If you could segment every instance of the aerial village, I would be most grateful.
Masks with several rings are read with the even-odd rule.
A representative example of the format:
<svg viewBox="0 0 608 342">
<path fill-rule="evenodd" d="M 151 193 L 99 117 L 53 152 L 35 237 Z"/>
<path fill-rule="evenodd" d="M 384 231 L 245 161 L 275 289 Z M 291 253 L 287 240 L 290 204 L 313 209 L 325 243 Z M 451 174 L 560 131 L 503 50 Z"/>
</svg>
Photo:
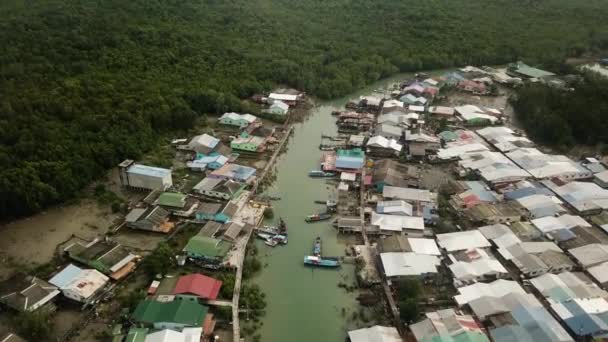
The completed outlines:
<svg viewBox="0 0 608 342">
<path fill-rule="evenodd" d="M 324 256 L 321 238 L 311 242 L 311 252 L 295 263 L 314 268 L 337 268 L 355 258 L 358 286 L 378 289 L 390 324 L 369 326 L 345 332 L 351 342 L 440 341 L 584 341 L 608 335 L 608 170 L 605 161 L 591 156 L 578 160 L 544 151 L 519 131 L 506 109 L 489 106 L 492 98 L 526 82 L 543 82 L 556 87 L 568 87 L 568 76 L 556 75 L 518 62 L 501 69 L 468 67 L 434 76 L 419 73 L 387 90 L 354 99 L 334 113 L 338 134 L 320 136 L 318 168 L 302 171 L 302 176 L 332 181 L 336 195 L 321 202 L 325 210 L 307 215 L 297 225 L 324 221 L 337 234 L 355 236 L 359 243 L 344 255 Z M 279 213 L 272 213 L 272 201 L 281 200 L 263 192 L 274 162 L 293 130 L 288 116 L 307 101 L 303 93 L 291 90 L 281 90 L 253 99 L 264 106 L 263 117 L 239 113 L 224 113 L 209 132 L 172 142 L 172 148 L 188 172 L 177 173 L 170 169 L 126 159 L 118 167 L 119 184 L 136 195 L 123 221 L 109 234 L 87 241 L 75 237 L 58 247 L 62 266 L 44 279 L 21 273 L 0 284 L 0 303 L 14 311 L 33 311 L 51 307 L 59 313 L 66 307 L 80 307 L 83 317 L 61 339 L 67 341 L 99 313 L 104 303 L 113 303 L 117 288 L 137 285 L 146 292 L 108 328 L 108 337 L 115 342 L 198 341 L 241 340 L 239 321 L 243 264 L 253 239 L 263 240 L 266 249 L 288 244 L 288 231 L 297 223 L 282 221 Z M 120 242 L 123 232 L 159 237 L 155 242 L 167 241 L 177 244 L 182 252 L 171 260 L 170 277 L 160 274 L 151 282 L 135 282 L 147 255 Z M 413 279 L 424 285 L 414 298 L 400 298 L 399 283 Z M 414 299 L 420 311 L 415 319 L 404 321 L 399 302 Z M 222 278 L 227 271 L 235 276 L 228 289 Z M 266 225 L 264 219 L 274 214 L 277 225 Z M 230 339 L 224 339 L 218 331 L 229 331 Z M 21 341 L 15 335 L 1 341 Z"/>
</svg>

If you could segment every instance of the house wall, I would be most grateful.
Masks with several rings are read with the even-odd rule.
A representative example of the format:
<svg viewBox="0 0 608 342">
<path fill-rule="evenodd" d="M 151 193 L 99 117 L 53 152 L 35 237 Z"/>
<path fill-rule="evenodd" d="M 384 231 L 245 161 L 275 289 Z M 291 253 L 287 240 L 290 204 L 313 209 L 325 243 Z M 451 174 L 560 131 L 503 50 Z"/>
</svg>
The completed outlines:
<svg viewBox="0 0 608 342">
<path fill-rule="evenodd" d="M 231 147 L 234 149 L 249 151 L 255 152 L 258 150 L 259 146 L 249 143 L 245 143 L 243 144 L 231 144 Z"/>
<path fill-rule="evenodd" d="M 240 128 L 247 127 L 249 123 L 247 121 L 243 120 L 232 120 L 225 118 L 220 120 L 220 123 L 227 125 L 230 125 L 240 127 Z"/>
<path fill-rule="evenodd" d="M 187 326 L 187 325 L 170 322 L 158 322 L 153 325 L 155 329 L 159 330 L 168 329 L 179 331 L 180 331 Z"/>
<path fill-rule="evenodd" d="M 172 186 L 172 178 L 170 173 L 164 177 L 159 177 L 148 175 L 139 174 L 133 173 L 127 173 L 129 181 L 129 186 L 137 188 L 147 189 L 154 190 L 159 189 L 164 190 L 171 186 Z"/>
</svg>

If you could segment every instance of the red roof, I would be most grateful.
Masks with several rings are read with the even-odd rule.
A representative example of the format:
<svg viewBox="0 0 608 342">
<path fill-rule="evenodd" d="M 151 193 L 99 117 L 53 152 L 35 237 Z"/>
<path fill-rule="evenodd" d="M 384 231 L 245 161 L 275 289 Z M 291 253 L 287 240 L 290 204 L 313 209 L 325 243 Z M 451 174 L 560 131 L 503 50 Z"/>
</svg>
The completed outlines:
<svg viewBox="0 0 608 342">
<path fill-rule="evenodd" d="M 222 282 L 216 279 L 200 274 L 192 274 L 180 277 L 173 291 L 173 294 L 190 294 L 199 296 L 201 298 L 214 300 L 217 298 Z"/>
</svg>

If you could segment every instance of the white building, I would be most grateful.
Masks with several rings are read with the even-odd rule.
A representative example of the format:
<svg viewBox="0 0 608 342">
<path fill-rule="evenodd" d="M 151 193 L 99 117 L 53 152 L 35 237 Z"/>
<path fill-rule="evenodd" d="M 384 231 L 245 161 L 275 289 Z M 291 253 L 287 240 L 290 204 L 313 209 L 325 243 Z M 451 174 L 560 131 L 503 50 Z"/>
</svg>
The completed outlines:
<svg viewBox="0 0 608 342">
<path fill-rule="evenodd" d="M 403 342 L 396 328 L 392 327 L 386 327 L 377 325 L 372 327 L 354 330 L 348 332 L 348 336 L 351 342 Z"/>
<path fill-rule="evenodd" d="M 151 190 L 165 190 L 172 186 L 172 174 L 170 169 L 148 166 L 140 164 L 134 164 L 127 169 L 126 174 L 126 180 L 123 180 L 123 184 L 135 188 Z"/>
<path fill-rule="evenodd" d="M 56 286 L 60 289 L 64 296 L 73 300 L 84 303 L 90 299 L 109 282 L 109 278 L 97 270 L 91 269 L 82 269 L 71 264 L 65 268 L 48 281 L 50 283 Z"/>
<path fill-rule="evenodd" d="M 428 274 L 432 274 L 437 273 L 437 268 L 440 264 L 440 259 L 436 256 L 432 255 L 420 254 L 409 252 L 391 252 L 387 253 L 381 253 L 380 255 L 384 270 L 387 277 L 422 276 Z"/>
<path fill-rule="evenodd" d="M 491 247 L 490 243 L 479 230 L 469 230 L 471 231 L 466 231 L 442 234 L 436 235 L 437 242 L 440 247 L 444 248 L 447 252 L 451 252 L 476 248 L 484 248 Z"/>
</svg>

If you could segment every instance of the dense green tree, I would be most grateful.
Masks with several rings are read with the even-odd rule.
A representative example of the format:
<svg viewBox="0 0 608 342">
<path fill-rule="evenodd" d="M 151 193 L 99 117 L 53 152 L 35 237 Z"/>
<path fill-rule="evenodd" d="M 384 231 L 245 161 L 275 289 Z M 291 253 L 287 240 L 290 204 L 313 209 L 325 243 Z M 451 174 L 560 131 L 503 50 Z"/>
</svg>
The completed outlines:
<svg viewBox="0 0 608 342">
<path fill-rule="evenodd" d="M 149 276 L 164 275 L 175 265 L 175 253 L 166 242 L 162 242 L 154 252 L 146 257 L 142 262 L 142 266 L 145 271 Z"/>
<path fill-rule="evenodd" d="M 16 329 L 17 334 L 31 341 L 41 341 L 45 340 L 47 341 L 52 340 L 55 333 L 53 325 L 51 312 L 43 308 L 33 312 L 22 312 L 15 316 L 11 325 Z"/>
<path fill-rule="evenodd" d="M 137 158 L 154 146 L 159 134 L 190 128 L 198 116 L 229 111 L 256 112 L 255 108 L 240 99 L 279 85 L 289 85 L 324 98 L 344 95 L 364 85 L 397 72 L 470 64 L 498 64 L 520 59 L 533 64 L 554 63 L 563 57 L 608 49 L 608 4 L 604 1 L 543 0 L 532 3 L 504 0 L 411 1 L 407 0 L 263 0 L 201 1 L 35 0 L 31 1 L 7 0 L 0 3 L 0 116 L 0 219 L 30 214 L 73 197 L 83 187 L 125 158 Z M 562 123 L 556 122 L 556 130 L 568 131 Z"/>
<path fill-rule="evenodd" d="M 579 80 L 570 84 L 565 88 L 558 88 L 538 83 L 529 84 L 518 89 L 511 101 L 516 112 L 516 117 L 532 138 L 542 143 L 561 150 L 565 150 L 575 144 L 580 144 L 593 146 L 608 143 L 608 79 L 591 72 L 588 72 Z"/>
</svg>

